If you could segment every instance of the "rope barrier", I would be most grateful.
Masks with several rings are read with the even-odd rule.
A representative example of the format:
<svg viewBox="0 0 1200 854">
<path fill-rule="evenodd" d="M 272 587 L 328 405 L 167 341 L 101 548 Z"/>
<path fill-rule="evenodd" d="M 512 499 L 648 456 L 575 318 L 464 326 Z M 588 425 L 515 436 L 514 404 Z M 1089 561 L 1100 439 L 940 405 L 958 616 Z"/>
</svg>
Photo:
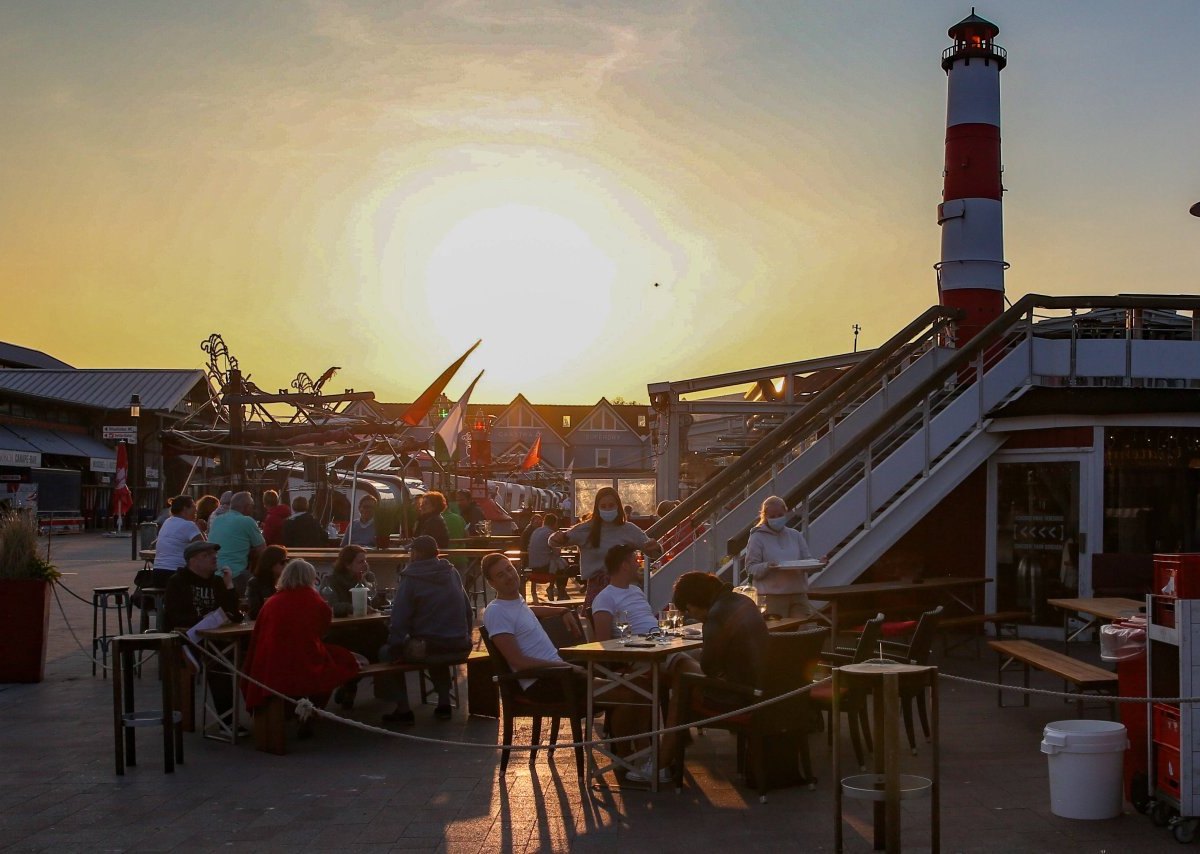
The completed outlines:
<svg viewBox="0 0 1200 854">
<path fill-rule="evenodd" d="M 727 719 L 762 709 L 807 693 L 819 685 L 829 682 L 832 677 L 826 677 L 805 686 L 765 700 L 703 719 L 669 727 L 663 727 L 632 735 L 616 736 L 550 745 L 528 744 L 497 745 L 449 739 L 440 739 L 399 732 L 337 715 L 315 705 L 307 698 L 296 699 L 280 692 L 242 671 L 230 667 L 227 661 L 203 645 L 192 644 L 185 639 L 185 644 L 218 664 L 224 670 L 278 698 L 293 704 L 300 719 L 305 722 L 314 716 L 366 732 L 421 743 L 443 746 L 526 752 L 551 747 L 565 749 L 584 748 L 628 742 L 709 726 Z M 939 679 L 990 689 L 1077 701 L 1084 697 L 1094 697 L 1106 702 L 1137 703 L 1200 704 L 1200 697 L 1127 697 L 1108 695 L 1092 695 L 1004 684 L 950 674 L 938 670 Z M 57 592 L 59 586 L 81 601 L 87 602 L 60 582 L 54 585 L 55 598 L 68 630 L 85 657 L 107 670 L 115 668 L 94 658 L 81 643 L 69 621 Z"/>
</svg>

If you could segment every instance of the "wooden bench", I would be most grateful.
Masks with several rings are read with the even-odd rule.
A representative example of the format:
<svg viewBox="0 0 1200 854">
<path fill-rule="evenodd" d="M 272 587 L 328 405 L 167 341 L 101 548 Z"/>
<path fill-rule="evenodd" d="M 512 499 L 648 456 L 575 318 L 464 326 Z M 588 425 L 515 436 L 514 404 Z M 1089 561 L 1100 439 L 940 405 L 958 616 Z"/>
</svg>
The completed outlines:
<svg viewBox="0 0 1200 854">
<path fill-rule="evenodd" d="M 253 733 L 256 750 L 282 755 L 286 754 L 286 720 L 294 715 L 294 701 L 271 696 L 253 714 Z M 421 702 L 426 702 L 428 695 L 424 671 L 428 664 L 401 662 L 380 662 L 363 665 L 354 679 L 421 672 Z M 467 663 L 469 673 L 474 658 L 488 658 L 486 651 L 474 651 L 465 659 L 453 665 Z M 451 702 L 457 706 L 457 679 L 451 682 Z M 469 693 L 469 699 L 474 700 L 473 694 Z M 487 680 L 490 684 L 490 672 Z"/>
<path fill-rule="evenodd" d="M 1026 611 L 1011 610 L 992 613 L 980 613 L 949 617 L 941 619 L 938 627 L 942 633 L 942 653 L 947 656 L 950 651 L 957 648 L 970 640 L 975 640 L 976 658 L 980 655 L 979 632 L 973 632 L 969 638 L 961 639 L 951 645 L 948 636 L 956 630 L 965 629 L 978 629 L 990 624 L 995 624 L 997 638 L 1019 639 L 1019 625 L 1029 620 L 1030 614 Z"/>
<path fill-rule="evenodd" d="M 1003 674 L 1014 663 L 1022 663 L 1024 671 L 1023 686 L 1028 688 L 1030 684 L 1030 669 L 1034 668 L 1051 674 L 1074 686 L 1080 698 L 1077 702 L 1078 717 L 1083 717 L 1083 694 L 1088 691 L 1112 693 L 1117 687 L 1117 675 L 1113 672 L 1072 658 L 1027 640 L 989 640 L 989 646 L 998 653 L 997 684 L 1004 685 Z M 1002 687 L 998 692 L 998 706 L 1005 707 Z M 1029 707 L 1029 693 L 1023 695 L 1023 705 Z"/>
</svg>

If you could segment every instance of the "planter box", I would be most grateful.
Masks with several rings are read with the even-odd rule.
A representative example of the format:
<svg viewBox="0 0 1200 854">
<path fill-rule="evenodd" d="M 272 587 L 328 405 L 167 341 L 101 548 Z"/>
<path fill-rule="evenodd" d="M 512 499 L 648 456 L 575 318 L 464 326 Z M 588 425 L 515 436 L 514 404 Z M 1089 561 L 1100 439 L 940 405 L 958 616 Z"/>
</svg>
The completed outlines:
<svg viewBox="0 0 1200 854">
<path fill-rule="evenodd" d="M 0 658 L 0 683 L 30 683 L 43 681 L 46 656 L 51 588 L 50 582 L 39 580 L 5 580 L 0 580 L 0 648 L 4 651 Z"/>
</svg>

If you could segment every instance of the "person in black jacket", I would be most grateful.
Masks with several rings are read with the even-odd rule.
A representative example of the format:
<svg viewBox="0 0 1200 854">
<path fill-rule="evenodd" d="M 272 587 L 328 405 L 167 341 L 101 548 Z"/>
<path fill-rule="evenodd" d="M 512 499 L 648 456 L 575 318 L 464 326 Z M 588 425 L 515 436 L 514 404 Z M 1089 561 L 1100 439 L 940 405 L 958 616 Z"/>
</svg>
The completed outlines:
<svg viewBox="0 0 1200 854">
<path fill-rule="evenodd" d="M 309 511 L 308 499 L 303 496 L 297 496 L 292 502 L 293 516 L 284 522 L 283 529 L 283 544 L 289 548 L 323 548 L 328 546 L 328 537 L 318 521 Z"/>
<path fill-rule="evenodd" d="M 400 574 L 394 602 L 387 643 L 380 652 L 381 660 L 431 663 L 428 671 L 438 697 L 438 703 L 434 713 L 439 720 L 448 720 L 452 716 L 449 695 L 451 676 L 449 662 L 464 661 L 470 652 L 473 609 L 457 569 L 446 560 L 438 557 L 438 546 L 431 536 L 419 536 L 411 543 L 411 560 Z M 400 676 L 387 690 L 396 703 L 395 711 L 384 716 L 386 722 L 412 723 L 414 719 L 408 699 L 404 677 Z M 418 640 L 425 649 L 416 651 L 408 644 Z"/>
<path fill-rule="evenodd" d="M 238 600 L 231 569 L 224 566 L 217 575 L 219 544 L 203 541 L 193 541 L 183 549 L 186 566 L 173 574 L 166 587 L 164 607 L 165 630 L 185 632 L 218 607 L 239 619 Z M 214 707 L 220 717 L 232 709 L 233 697 L 230 674 L 210 660 L 204 660 L 206 676 Z"/>
</svg>

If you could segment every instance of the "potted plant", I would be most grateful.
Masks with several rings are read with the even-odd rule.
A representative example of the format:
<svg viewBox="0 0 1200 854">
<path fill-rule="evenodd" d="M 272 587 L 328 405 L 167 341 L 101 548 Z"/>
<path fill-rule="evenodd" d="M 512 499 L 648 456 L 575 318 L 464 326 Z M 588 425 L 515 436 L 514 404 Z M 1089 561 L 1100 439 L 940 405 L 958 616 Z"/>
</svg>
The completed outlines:
<svg viewBox="0 0 1200 854">
<path fill-rule="evenodd" d="M 35 521 L 27 515 L 14 513 L 0 519 L 0 648 L 6 652 L 0 657 L 0 683 L 39 682 L 44 678 L 51 586 L 60 575 L 56 568 L 39 555 Z"/>
</svg>

